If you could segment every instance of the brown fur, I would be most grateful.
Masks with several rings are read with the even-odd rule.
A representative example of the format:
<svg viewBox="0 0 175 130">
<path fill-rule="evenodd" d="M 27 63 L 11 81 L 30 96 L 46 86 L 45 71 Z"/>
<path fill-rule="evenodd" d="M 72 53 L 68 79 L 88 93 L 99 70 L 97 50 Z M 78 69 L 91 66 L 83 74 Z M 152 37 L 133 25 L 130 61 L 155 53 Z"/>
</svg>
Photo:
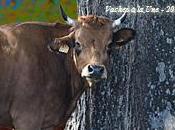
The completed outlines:
<svg viewBox="0 0 175 130">
<path fill-rule="evenodd" d="M 80 76 L 77 72 L 72 60 L 72 56 L 71 52 L 67 55 L 61 53 L 59 54 L 55 54 L 50 52 L 47 47 L 49 44 L 53 42 L 56 37 L 61 37 L 69 34 L 70 26 L 57 23 L 49 24 L 47 23 L 33 22 L 24 23 L 15 25 L 8 25 L 0 27 L 0 74 L 1 72 L 0 79 L 0 126 L 4 127 L 8 126 L 23 130 L 40 130 L 41 128 L 60 126 L 62 130 L 70 115 L 76 106 L 76 102 L 84 90 L 84 83 Z M 13 50 L 14 53 L 10 54 L 6 51 L 5 47 L 10 49 L 9 53 Z M 14 47 L 11 45 L 15 45 Z"/>
<path fill-rule="evenodd" d="M 88 15 L 90 16 L 82 16 L 78 17 L 78 22 L 81 24 L 83 24 L 87 26 L 87 27 L 92 26 L 94 28 L 95 27 L 96 28 L 100 28 L 105 25 L 110 23 L 111 21 L 107 18 L 103 17 L 99 17 L 92 15 Z"/>
<path fill-rule="evenodd" d="M 20 24 L 4 25 L 0 27 L 0 125 L 6 127 L 14 127 L 21 130 L 38 130 L 50 128 L 57 126 L 58 130 L 63 130 L 68 119 L 75 108 L 77 101 L 88 86 L 90 88 L 90 83 L 87 79 L 87 77 L 81 77 L 82 71 L 85 68 L 89 65 L 104 66 L 104 70 L 108 64 L 108 51 L 107 47 L 112 40 L 112 38 L 120 42 L 125 43 L 131 40 L 134 35 L 133 30 L 129 29 L 124 29 L 112 35 L 113 31 L 111 26 L 112 22 L 108 19 L 94 16 L 81 16 L 78 21 L 78 25 L 72 29 L 70 26 L 57 23 L 28 22 Z M 56 40 L 54 38 L 59 38 L 55 48 L 58 49 L 60 44 L 73 44 L 69 41 L 74 41 L 74 44 L 78 43 L 81 50 L 78 54 L 76 46 L 70 48 L 68 54 L 58 53 L 59 54 L 51 53 L 47 47 Z M 92 75 L 91 81 L 94 80 Z M 117 34 L 116 38 L 113 37 Z"/>
</svg>

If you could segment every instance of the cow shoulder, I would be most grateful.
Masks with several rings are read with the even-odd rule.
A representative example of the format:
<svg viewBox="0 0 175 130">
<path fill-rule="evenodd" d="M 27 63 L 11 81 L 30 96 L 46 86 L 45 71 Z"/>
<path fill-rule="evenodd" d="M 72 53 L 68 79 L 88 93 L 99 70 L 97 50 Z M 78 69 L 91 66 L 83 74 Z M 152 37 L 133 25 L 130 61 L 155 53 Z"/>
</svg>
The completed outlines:
<svg viewBox="0 0 175 130">
<path fill-rule="evenodd" d="M 32 50 L 39 47 L 40 49 L 43 48 L 43 44 L 48 44 L 52 42 L 55 38 L 61 37 L 66 35 L 71 31 L 69 30 L 71 27 L 69 25 L 58 23 L 37 22 L 24 22 L 24 23 L 9 25 L 2 25 L 0 31 L 0 41 L 2 42 L 3 46 L 2 45 L 4 51 L 10 53 L 12 52 L 11 49 L 17 50 L 14 48 L 28 48 L 28 51 L 30 47 Z M 9 45 L 13 45 L 12 47 Z"/>
</svg>

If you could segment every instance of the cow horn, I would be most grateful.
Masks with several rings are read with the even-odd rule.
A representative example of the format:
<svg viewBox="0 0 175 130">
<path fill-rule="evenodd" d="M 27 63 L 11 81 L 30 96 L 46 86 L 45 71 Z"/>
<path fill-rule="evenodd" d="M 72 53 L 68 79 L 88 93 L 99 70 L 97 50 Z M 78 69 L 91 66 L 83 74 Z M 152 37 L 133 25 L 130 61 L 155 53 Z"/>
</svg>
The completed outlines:
<svg viewBox="0 0 175 130">
<path fill-rule="evenodd" d="M 61 14 L 63 18 L 66 22 L 68 24 L 72 26 L 75 26 L 76 22 L 76 21 L 67 16 L 63 9 L 61 5 L 60 6 Z"/>
<path fill-rule="evenodd" d="M 127 15 L 126 11 L 121 17 L 116 20 L 113 21 L 112 27 L 115 29 L 116 27 L 117 26 L 121 24 L 125 19 Z"/>
</svg>

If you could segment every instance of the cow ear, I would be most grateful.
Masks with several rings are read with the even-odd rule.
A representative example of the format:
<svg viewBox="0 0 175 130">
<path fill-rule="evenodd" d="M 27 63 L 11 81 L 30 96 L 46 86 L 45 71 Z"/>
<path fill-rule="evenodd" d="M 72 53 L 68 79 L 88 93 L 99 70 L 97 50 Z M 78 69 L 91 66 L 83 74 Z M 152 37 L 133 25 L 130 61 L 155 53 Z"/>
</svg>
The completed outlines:
<svg viewBox="0 0 175 130">
<path fill-rule="evenodd" d="M 125 44 L 133 39 L 136 33 L 135 30 L 128 28 L 124 28 L 117 31 L 118 32 L 113 33 L 113 42 L 117 44 L 117 46 L 120 46 L 125 45 Z"/>
<path fill-rule="evenodd" d="M 60 38 L 56 38 L 53 43 L 50 44 L 48 48 L 49 48 L 49 50 L 53 52 L 57 52 L 68 53 L 69 50 L 71 46 L 72 41 L 73 43 L 73 38 L 74 36 L 72 33 L 68 35 Z"/>
</svg>

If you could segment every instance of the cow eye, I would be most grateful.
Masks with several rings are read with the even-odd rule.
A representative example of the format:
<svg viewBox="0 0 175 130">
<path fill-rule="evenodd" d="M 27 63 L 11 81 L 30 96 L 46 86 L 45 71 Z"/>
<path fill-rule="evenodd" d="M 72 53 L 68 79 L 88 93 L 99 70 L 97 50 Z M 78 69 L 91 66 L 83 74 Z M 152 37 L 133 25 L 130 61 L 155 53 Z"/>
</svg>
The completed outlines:
<svg viewBox="0 0 175 130">
<path fill-rule="evenodd" d="M 77 54 L 78 55 L 81 53 L 82 49 L 82 47 L 80 43 L 79 42 L 75 42 L 74 47 L 75 51 Z"/>
<path fill-rule="evenodd" d="M 107 48 L 111 50 L 114 46 L 115 44 L 112 42 L 108 44 Z"/>
<path fill-rule="evenodd" d="M 75 42 L 74 48 L 79 48 L 81 46 L 79 42 Z"/>
<path fill-rule="evenodd" d="M 106 46 L 106 50 L 108 54 L 110 54 L 112 50 L 113 46 L 113 43 L 112 42 Z"/>
</svg>

